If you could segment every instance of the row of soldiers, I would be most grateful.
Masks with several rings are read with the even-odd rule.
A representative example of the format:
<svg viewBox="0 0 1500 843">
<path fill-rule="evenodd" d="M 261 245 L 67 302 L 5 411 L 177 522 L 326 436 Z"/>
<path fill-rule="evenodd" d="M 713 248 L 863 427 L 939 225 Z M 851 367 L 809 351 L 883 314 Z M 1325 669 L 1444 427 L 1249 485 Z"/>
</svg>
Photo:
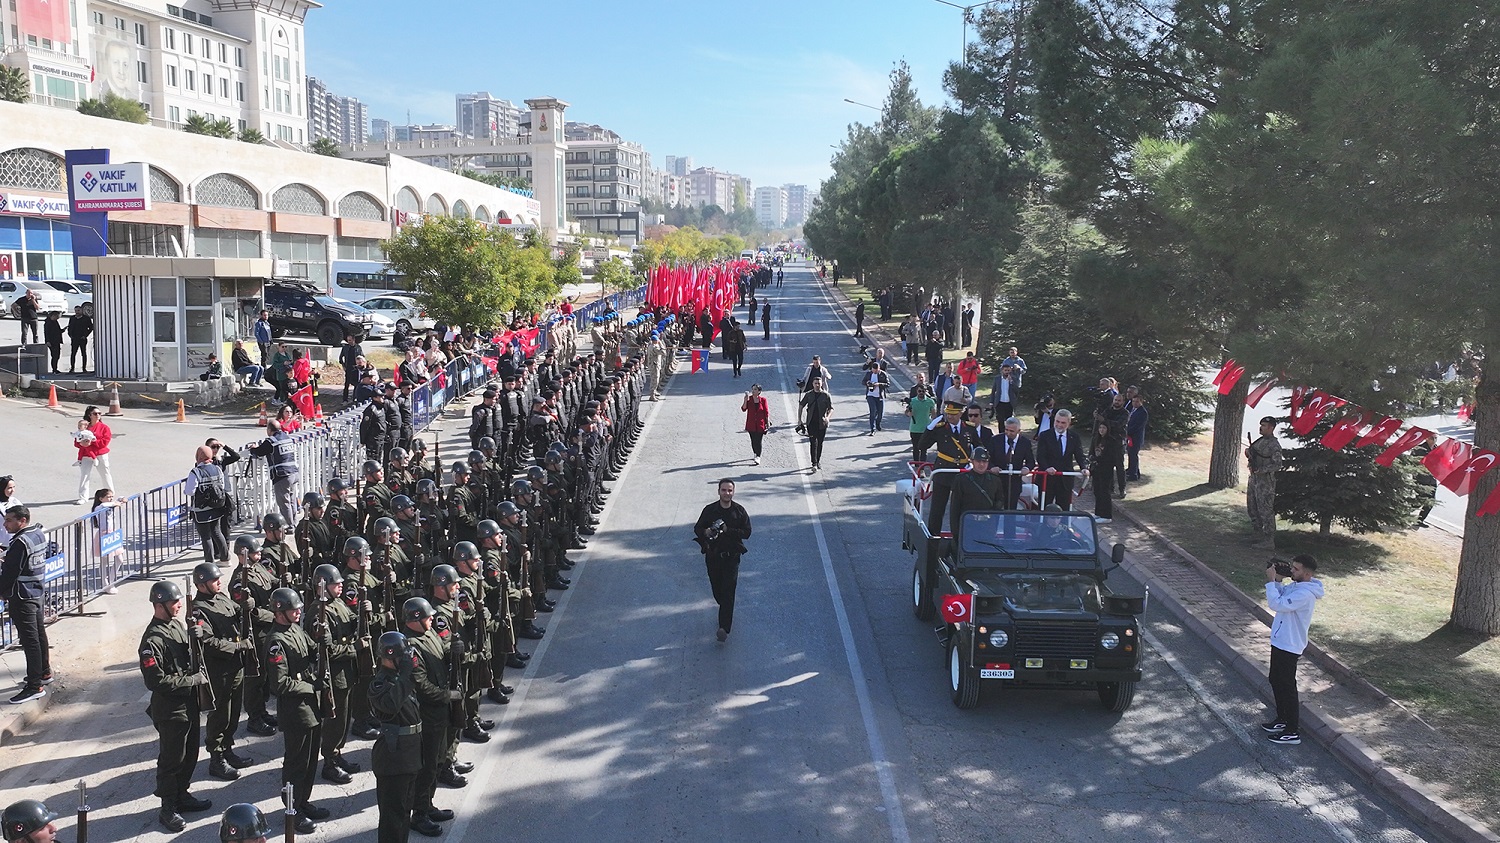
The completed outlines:
<svg viewBox="0 0 1500 843">
<path fill-rule="evenodd" d="M 372 739 L 381 841 L 406 840 L 410 830 L 436 837 L 454 812 L 434 806 L 436 786 L 463 787 L 474 764 L 458 760 L 458 742 L 487 743 L 494 722 L 481 716 L 481 699 L 507 705 L 513 692 L 504 671 L 524 668 L 530 656 L 518 644 L 546 635 L 536 617 L 555 608 L 547 592 L 570 587 L 568 551 L 586 546 L 612 481 L 623 467 L 641 426 L 637 411 L 646 372 L 638 355 L 607 373 L 592 359 L 556 369 L 546 360 L 530 380 L 538 391 L 524 431 L 536 463 L 518 467 L 504 437 L 482 436 L 466 458 L 450 464 L 451 484 L 442 487 L 442 465 L 426 460 L 426 445 L 419 436 L 362 465 L 359 480 L 330 479 L 323 491 L 306 492 L 296 526 L 274 511 L 261 518 L 262 536 L 237 536 L 232 570 L 207 562 L 194 568 L 187 590 L 168 580 L 152 586 L 153 618 L 140 642 L 140 668 L 152 696 L 150 715 L 160 737 L 155 794 L 161 801 L 159 823 L 170 832 L 185 829 L 184 814 L 212 807 L 188 790 L 199 754 L 199 722 L 204 714 L 210 776 L 233 781 L 254 761 L 234 750 L 242 714 L 252 735 L 283 735 L 282 781 L 289 786 L 296 831 L 309 834 L 331 812 L 311 801 L 315 777 L 346 785 L 361 768 L 344 754 L 349 741 Z"/>
</svg>

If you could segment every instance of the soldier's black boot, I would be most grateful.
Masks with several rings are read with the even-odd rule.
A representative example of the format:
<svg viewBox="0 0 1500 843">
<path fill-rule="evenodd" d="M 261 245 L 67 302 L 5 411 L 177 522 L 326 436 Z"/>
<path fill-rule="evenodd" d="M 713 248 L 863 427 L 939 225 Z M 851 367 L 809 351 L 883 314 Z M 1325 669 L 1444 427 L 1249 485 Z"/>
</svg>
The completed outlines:
<svg viewBox="0 0 1500 843">
<path fill-rule="evenodd" d="M 464 728 L 461 733 L 461 737 L 469 741 L 476 743 L 486 743 L 490 741 L 490 735 L 483 730 L 477 723 L 471 720 Z"/>
<path fill-rule="evenodd" d="M 357 763 L 349 760 L 343 756 L 341 752 L 334 755 L 332 762 L 347 773 L 353 774 L 360 772 L 361 766 Z"/>
<path fill-rule="evenodd" d="M 428 817 L 426 813 L 415 811 L 412 816 L 412 820 L 410 826 L 411 830 L 428 837 L 438 837 L 442 835 L 443 831 L 442 827 Z"/>
<path fill-rule="evenodd" d="M 510 697 L 504 693 L 497 687 L 488 689 L 486 695 L 488 699 L 499 704 L 504 705 L 510 703 Z"/>
<path fill-rule="evenodd" d="M 211 762 L 208 769 L 209 776 L 227 781 L 233 781 L 238 779 L 240 775 L 237 769 L 229 763 L 224 754 L 215 752 L 211 757 Z"/>
<path fill-rule="evenodd" d="M 253 759 L 237 754 L 232 748 L 225 751 L 223 755 L 224 760 L 232 767 L 237 769 L 241 769 L 255 765 Z"/>
<path fill-rule="evenodd" d="M 186 792 L 184 792 L 177 797 L 174 803 L 177 811 L 182 812 L 198 812 L 207 811 L 212 808 L 212 804 L 211 800 L 196 797 Z"/>
<path fill-rule="evenodd" d="M 446 786 L 456 788 L 466 787 L 468 782 L 464 777 L 460 775 L 450 766 L 445 766 L 439 772 L 437 776 L 437 782 Z"/>
<path fill-rule="evenodd" d="M 526 666 L 527 662 L 520 658 L 519 654 L 510 654 L 506 660 L 506 666 L 511 668 L 522 669 Z"/>
<path fill-rule="evenodd" d="M 179 833 L 185 830 L 186 824 L 184 818 L 177 813 L 175 808 L 164 799 L 158 815 L 158 822 L 168 831 L 174 833 Z"/>
<path fill-rule="evenodd" d="M 350 774 L 337 765 L 332 759 L 325 759 L 322 766 L 321 777 L 326 780 L 338 784 L 346 784 L 352 781 Z"/>
</svg>

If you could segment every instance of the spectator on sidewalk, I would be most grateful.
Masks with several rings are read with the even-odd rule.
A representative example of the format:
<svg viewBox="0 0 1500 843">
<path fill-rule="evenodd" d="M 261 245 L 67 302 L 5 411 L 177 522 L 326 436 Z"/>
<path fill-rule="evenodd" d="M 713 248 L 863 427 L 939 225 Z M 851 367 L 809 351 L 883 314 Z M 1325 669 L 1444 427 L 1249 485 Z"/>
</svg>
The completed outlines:
<svg viewBox="0 0 1500 843">
<path fill-rule="evenodd" d="M 98 489 L 94 495 L 91 510 L 94 515 L 94 549 L 100 559 L 104 594 L 117 594 L 118 590 L 115 584 L 120 578 L 120 570 L 125 558 L 123 549 L 106 554 L 101 551 L 103 537 L 114 530 L 114 509 L 121 505 L 111 489 Z"/>
<path fill-rule="evenodd" d="M 1127 449 L 1128 463 L 1125 476 L 1131 481 L 1137 481 L 1141 479 L 1139 459 L 1139 453 L 1145 442 L 1149 416 L 1144 397 L 1137 393 L 1131 400 L 1131 407 L 1127 423 Z"/>
<path fill-rule="evenodd" d="M 911 389 L 906 404 L 905 415 L 910 419 L 909 432 L 912 443 L 912 459 L 916 462 L 925 462 L 929 448 L 922 446 L 922 438 L 936 413 L 937 404 L 930 388 L 926 383 L 924 374 L 918 373 L 916 382 Z"/>
<path fill-rule="evenodd" d="M 1261 725 L 1272 743 L 1293 745 L 1300 744 L 1299 722 L 1300 702 L 1296 679 L 1297 664 L 1308 643 L 1309 631 L 1316 602 L 1325 595 L 1324 583 L 1314 578 L 1318 565 L 1314 557 L 1304 554 L 1293 557 L 1290 565 L 1274 558 L 1266 570 L 1266 596 L 1268 606 L 1275 614 L 1271 630 L 1271 650 L 1268 677 L 1274 696 L 1276 712 L 1273 721 Z"/>
<path fill-rule="evenodd" d="M 260 366 L 267 367 L 271 356 L 273 336 L 267 310 L 261 310 L 258 318 L 253 327 L 253 335 L 258 347 L 260 355 Z"/>
<path fill-rule="evenodd" d="M 1112 519 L 1112 483 L 1114 478 L 1123 472 L 1123 442 L 1119 432 L 1115 430 L 1106 422 L 1101 422 L 1095 426 L 1095 434 L 1090 453 L 1091 459 L 1091 473 L 1094 478 L 1094 489 L 1096 505 L 1095 516 L 1096 523 L 1110 523 Z M 1123 481 L 1120 489 L 1123 496 Z"/>
<path fill-rule="evenodd" d="M 215 452 L 208 445 L 198 446 L 195 452 L 195 464 L 187 476 L 184 489 L 203 548 L 205 562 L 227 564 L 229 556 L 226 538 L 227 526 L 220 523 L 227 520 L 230 511 L 227 482 L 224 473 L 213 461 Z"/>
<path fill-rule="evenodd" d="M 71 317 L 67 328 L 70 344 L 70 373 L 85 372 L 89 371 L 88 362 L 88 341 L 95 328 L 93 317 L 88 315 L 82 306 L 78 306 Z M 77 368 L 77 357 L 82 354 L 82 369 Z"/>
<path fill-rule="evenodd" d="M 110 443 L 113 431 L 102 420 L 102 416 L 97 407 L 91 405 L 86 408 L 83 419 L 85 426 L 75 440 L 78 453 L 79 476 L 77 505 L 86 505 L 90 502 L 89 481 L 96 469 L 101 480 L 100 488 L 114 488 L 109 459 Z"/>
<path fill-rule="evenodd" d="M 39 342 L 37 317 L 39 313 L 39 303 L 35 291 L 28 288 L 26 293 L 15 303 L 14 310 L 21 323 L 21 343 L 26 345 L 26 338 L 29 329 L 32 343 Z"/>
<path fill-rule="evenodd" d="M 1000 373 L 995 377 L 992 386 L 989 410 L 991 418 L 995 420 L 1004 420 L 1014 415 L 1014 405 L 1016 401 L 1015 370 L 1013 366 L 1007 365 L 1002 365 Z"/>
<path fill-rule="evenodd" d="M 43 592 L 42 588 L 48 545 L 40 525 L 32 525 L 30 510 L 24 505 L 14 505 L 5 510 L 4 528 L 13 536 L 0 567 L 0 591 L 17 637 L 25 656 L 26 671 L 21 690 L 9 700 L 13 705 L 44 697 L 46 692 L 43 686 L 54 681 L 50 665 L 49 643 L 45 626 L 42 602 Z"/>
<path fill-rule="evenodd" d="M 966 348 L 973 344 L 973 326 L 976 313 L 972 302 L 965 304 L 962 314 L 961 326 L 962 334 L 962 346 Z"/>
<path fill-rule="evenodd" d="M 969 351 L 963 360 L 959 362 L 956 368 L 960 381 L 969 391 L 972 396 L 977 394 L 977 384 L 981 371 L 981 364 L 974 352 Z"/>
<path fill-rule="evenodd" d="M 1002 367 L 1006 365 L 1010 365 L 1014 368 L 1015 378 L 1015 385 L 1018 390 L 1022 387 L 1025 372 L 1028 370 L 1024 359 L 1020 357 L 1018 348 L 1013 346 L 1008 349 L 1008 355 L 1001 363 Z"/>
<path fill-rule="evenodd" d="M 43 323 L 43 339 L 48 349 L 50 360 L 50 372 L 59 373 L 60 355 L 64 332 L 63 326 L 59 320 L 60 314 L 55 311 L 48 311 Z"/>
<path fill-rule="evenodd" d="M 11 475 L 0 476 L 0 514 L 15 506 L 23 504 L 16 495 L 16 483 Z M 11 532 L 0 526 L 0 549 L 8 547 L 12 538 Z"/>
<path fill-rule="evenodd" d="M 938 375 L 943 359 L 944 343 L 942 329 L 934 328 L 929 331 L 926 338 L 925 353 L 929 380 L 936 384 Z"/>
<path fill-rule="evenodd" d="M 344 381 L 342 395 L 343 400 L 348 401 L 359 380 L 358 363 L 362 358 L 363 352 L 362 348 L 353 335 L 345 335 L 344 344 L 340 347 L 339 362 L 344 374 Z M 406 356 L 409 361 L 413 355 L 408 351 Z"/>
<path fill-rule="evenodd" d="M 221 379 L 223 376 L 223 368 L 222 364 L 218 359 L 216 353 L 210 353 L 207 359 L 207 363 L 205 371 L 199 375 L 200 381 L 206 382 Z"/>
<path fill-rule="evenodd" d="M 247 382 L 248 386 L 260 386 L 264 375 L 264 367 L 253 363 L 244 347 L 243 340 L 236 339 L 231 354 L 231 367 L 237 376 L 244 376 L 248 378 Z"/>
</svg>

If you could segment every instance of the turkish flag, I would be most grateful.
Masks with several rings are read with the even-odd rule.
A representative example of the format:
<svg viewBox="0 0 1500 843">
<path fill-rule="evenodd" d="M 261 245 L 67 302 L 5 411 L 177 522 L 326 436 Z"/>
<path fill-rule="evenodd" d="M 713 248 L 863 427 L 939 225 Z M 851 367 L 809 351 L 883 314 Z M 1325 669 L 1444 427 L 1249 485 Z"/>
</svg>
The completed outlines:
<svg viewBox="0 0 1500 843">
<path fill-rule="evenodd" d="M 1227 376 L 1237 365 L 1235 359 L 1231 358 L 1222 363 L 1220 370 L 1216 374 L 1212 382 L 1215 387 L 1219 386 Z"/>
<path fill-rule="evenodd" d="M 47 39 L 60 44 L 72 43 L 72 30 L 67 0 L 18 0 L 17 10 L 20 33 Z"/>
<path fill-rule="evenodd" d="M 1484 502 L 1475 513 L 1478 516 L 1483 516 L 1490 515 L 1500 512 L 1500 485 L 1497 485 L 1488 496 Z"/>
<path fill-rule="evenodd" d="M 1366 433 L 1356 442 L 1356 447 L 1364 447 L 1370 445 L 1377 445 L 1384 446 L 1401 426 L 1402 420 L 1388 416 L 1382 418 Z"/>
<path fill-rule="evenodd" d="M 1303 401 L 1310 391 L 1309 387 L 1299 385 L 1293 388 L 1290 395 L 1289 408 L 1289 420 L 1294 421 L 1300 413 Z"/>
<path fill-rule="evenodd" d="M 1294 433 L 1305 436 L 1309 434 L 1328 412 L 1347 403 L 1346 401 L 1322 390 L 1315 390 L 1302 403 L 1300 411 L 1293 416 L 1291 426 Z"/>
<path fill-rule="evenodd" d="M 1417 427 L 1411 427 L 1393 442 L 1386 450 L 1376 457 L 1375 462 L 1380 465 L 1390 467 L 1396 458 L 1412 449 L 1432 435 L 1430 431 Z"/>
<path fill-rule="evenodd" d="M 1472 455 L 1472 445 L 1449 438 L 1434 446 L 1426 456 L 1422 459 L 1422 463 L 1436 479 L 1440 483 L 1444 483 L 1449 475 L 1468 462 Z"/>
<path fill-rule="evenodd" d="M 945 622 L 953 624 L 972 621 L 973 599 L 973 594 L 951 594 L 944 596 L 940 604 L 940 613 Z"/>
<path fill-rule="evenodd" d="M 1226 372 L 1221 372 L 1222 378 L 1218 385 L 1218 393 L 1222 396 L 1227 396 L 1234 388 L 1245 373 L 1244 366 L 1234 365 Z"/>
<path fill-rule="evenodd" d="M 1321 439 L 1321 444 L 1325 447 L 1336 451 L 1341 450 L 1349 444 L 1373 415 L 1368 411 L 1361 408 L 1355 407 L 1334 425 Z"/>
<path fill-rule="evenodd" d="M 1245 401 L 1246 405 L 1254 409 L 1258 404 L 1273 387 L 1279 383 L 1280 378 L 1272 378 L 1250 392 Z"/>
<path fill-rule="evenodd" d="M 304 418 L 311 419 L 315 416 L 315 397 L 310 384 L 291 394 L 290 398 Z"/>
<path fill-rule="evenodd" d="M 1470 494 L 1477 480 L 1496 466 L 1500 459 L 1500 454 L 1482 449 L 1475 449 L 1471 458 L 1465 463 L 1448 474 L 1440 483 L 1458 495 L 1463 496 Z"/>
</svg>

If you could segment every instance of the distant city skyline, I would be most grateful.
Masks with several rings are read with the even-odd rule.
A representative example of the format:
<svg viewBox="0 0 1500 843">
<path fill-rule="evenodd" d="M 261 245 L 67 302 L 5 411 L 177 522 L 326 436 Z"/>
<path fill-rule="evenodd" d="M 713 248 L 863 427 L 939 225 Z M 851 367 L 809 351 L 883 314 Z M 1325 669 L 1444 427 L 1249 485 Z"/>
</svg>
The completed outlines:
<svg viewBox="0 0 1500 843">
<path fill-rule="evenodd" d="M 455 124 L 455 96 L 481 91 L 518 104 L 527 97 L 554 96 L 569 102 L 568 119 L 601 125 L 645 147 L 655 169 L 666 169 L 666 155 L 692 157 L 694 165 L 743 175 L 756 185 L 804 184 L 814 192 L 829 173 L 829 161 L 851 122 L 873 123 L 878 114 L 844 99 L 877 107 L 883 99 L 891 66 L 905 58 L 924 103 L 942 103 L 941 74 L 960 52 L 962 13 L 929 0 L 877 0 L 812 4 L 767 0 L 747 19 L 743 8 L 662 0 L 589 12 L 588 26 L 608 28 L 612 38 L 585 42 L 564 36 L 578 25 L 575 9 L 543 4 L 505 9 L 506 31 L 519 35 L 496 41 L 487 27 L 464 25 L 494 15 L 494 6 L 474 0 L 450 0 L 436 16 L 430 8 L 392 0 L 332 1 L 307 17 L 308 71 L 340 94 L 361 100 L 373 118 L 393 124 Z M 425 64 L 411 44 L 443 42 L 440 58 Z M 727 33 L 733 37 L 704 38 L 708 32 Z M 558 33 L 542 38 L 525 33 Z"/>
</svg>

